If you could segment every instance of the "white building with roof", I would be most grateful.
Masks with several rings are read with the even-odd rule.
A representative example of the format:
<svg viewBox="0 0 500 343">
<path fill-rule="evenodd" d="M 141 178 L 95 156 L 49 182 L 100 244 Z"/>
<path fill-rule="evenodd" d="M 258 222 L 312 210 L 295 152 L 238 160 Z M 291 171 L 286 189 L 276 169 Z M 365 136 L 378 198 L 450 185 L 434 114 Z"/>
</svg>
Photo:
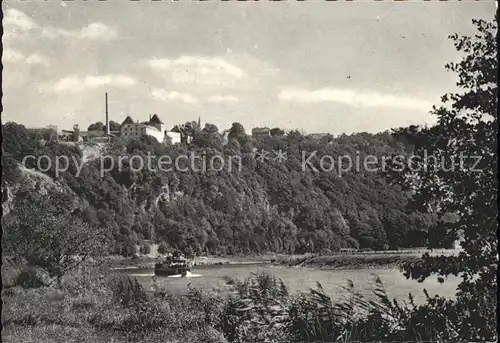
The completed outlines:
<svg viewBox="0 0 500 343">
<path fill-rule="evenodd" d="M 148 135 L 154 137 L 161 143 L 167 139 L 167 135 L 171 140 L 172 144 L 180 143 L 180 134 L 173 132 L 167 131 L 166 127 L 155 113 L 148 122 L 134 122 L 132 118 L 128 115 L 122 123 L 120 127 L 120 136 L 124 139 L 138 139 L 141 137 Z"/>
</svg>

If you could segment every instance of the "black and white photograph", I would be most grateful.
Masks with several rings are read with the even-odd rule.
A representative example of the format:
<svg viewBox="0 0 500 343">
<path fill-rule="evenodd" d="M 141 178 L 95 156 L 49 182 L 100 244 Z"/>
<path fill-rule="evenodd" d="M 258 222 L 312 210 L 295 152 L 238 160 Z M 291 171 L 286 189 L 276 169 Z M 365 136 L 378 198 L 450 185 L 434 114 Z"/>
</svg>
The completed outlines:
<svg viewBox="0 0 500 343">
<path fill-rule="evenodd" d="M 498 221 L 498 0 L 221 1 L 217 0 L 3 0 L 2 5 L 2 267 L 2 342 L 15 343 L 443 343 L 498 342 L 497 323 Z"/>
</svg>

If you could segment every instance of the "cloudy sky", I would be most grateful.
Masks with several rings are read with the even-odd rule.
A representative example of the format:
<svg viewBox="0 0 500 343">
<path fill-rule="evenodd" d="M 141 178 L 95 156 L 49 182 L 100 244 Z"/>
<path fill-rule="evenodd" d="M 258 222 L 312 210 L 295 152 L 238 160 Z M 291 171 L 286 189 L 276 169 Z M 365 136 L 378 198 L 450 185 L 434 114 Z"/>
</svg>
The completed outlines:
<svg viewBox="0 0 500 343">
<path fill-rule="evenodd" d="M 85 128 L 94 121 L 104 121 L 104 92 L 109 94 L 110 119 L 120 122 L 129 114 L 136 120 L 146 120 L 150 113 L 157 113 L 168 127 L 201 117 L 202 123 L 211 122 L 223 129 L 236 121 L 242 123 L 247 131 L 256 126 L 300 128 L 308 132 L 329 132 L 334 133 L 362 131 L 374 132 L 410 124 L 432 123 L 434 119 L 428 112 L 443 93 L 454 89 L 456 76 L 444 70 L 444 64 L 459 58 L 448 35 L 454 32 L 470 34 L 472 29 L 471 18 L 492 19 L 495 8 L 494 1 L 432 2 L 395 3 L 391 2 L 302 2 L 176 2 L 135 2 L 109 0 L 105 2 L 4 1 L 3 72 L 3 121 L 14 121 L 33 127 L 55 124 L 69 129 L 76 123 Z"/>
</svg>

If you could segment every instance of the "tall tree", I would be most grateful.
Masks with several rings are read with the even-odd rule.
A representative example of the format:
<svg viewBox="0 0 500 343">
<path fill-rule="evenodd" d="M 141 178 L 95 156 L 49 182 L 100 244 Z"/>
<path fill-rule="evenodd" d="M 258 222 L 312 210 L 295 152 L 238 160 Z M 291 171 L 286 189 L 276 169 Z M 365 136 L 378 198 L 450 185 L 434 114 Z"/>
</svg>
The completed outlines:
<svg viewBox="0 0 500 343">
<path fill-rule="evenodd" d="M 416 210 L 432 212 L 438 218 L 443 218 L 448 212 L 458 215 L 457 221 L 443 221 L 439 223 L 446 231 L 446 235 L 458 238 L 462 234 L 462 251 L 456 256 L 431 257 L 427 253 L 421 263 L 406 266 L 408 276 L 422 281 L 433 273 L 441 277 L 453 274 L 463 278 L 457 298 L 468 311 L 463 316 L 469 331 L 464 338 L 474 340 L 491 340 L 495 334 L 497 251 L 497 172 L 498 168 L 496 152 L 497 146 L 497 63 L 496 22 L 473 20 L 478 32 L 472 37 L 451 35 L 457 50 L 463 54 L 463 59 L 458 63 L 447 64 L 446 69 L 458 74 L 457 86 L 461 88 L 460 93 L 446 94 L 442 97 L 442 106 L 432 109 L 438 120 L 437 126 L 418 131 L 413 128 L 405 134 L 415 143 L 414 154 L 420 158 L 407 161 L 411 167 L 402 172 L 390 173 L 394 180 L 414 192 L 411 207 Z M 429 235 L 432 239 L 443 235 Z"/>
<path fill-rule="evenodd" d="M 281 136 L 285 134 L 284 130 L 280 129 L 282 128 L 274 127 L 276 128 L 272 128 L 270 131 L 271 136 Z"/>
<path fill-rule="evenodd" d="M 97 122 L 90 125 L 87 130 L 90 131 L 105 131 L 105 125 L 101 122 Z"/>
<path fill-rule="evenodd" d="M 109 122 L 109 127 L 110 131 L 118 131 L 120 128 L 120 124 L 116 122 L 112 121 Z"/>
<path fill-rule="evenodd" d="M 245 134 L 245 130 L 243 126 L 239 123 L 238 122 L 234 122 L 229 130 L 229 138 L 232 139 L 236 139 L 240 136 L 246 135 Z"/>
<path fill-rule="evenodd" d="M 5 232 L 3 240 L 4 247 L 8 253 L 20 258 L 24 258 L 29 264 L 44 268 L 50 275 L 57 278 L 59 282 L 64 274 L 93 256 L 101 255 L 105 251 L 109 236 L 104 230 L 97 226 L 86 223 L 79 218 L 80 209 L 75 205 L 73 196 L 56 191 L 50 191 L 45 196 L 27 188 L 19 191 L 16 195 L 14 208 L 5 219 Z"/>
</svg>

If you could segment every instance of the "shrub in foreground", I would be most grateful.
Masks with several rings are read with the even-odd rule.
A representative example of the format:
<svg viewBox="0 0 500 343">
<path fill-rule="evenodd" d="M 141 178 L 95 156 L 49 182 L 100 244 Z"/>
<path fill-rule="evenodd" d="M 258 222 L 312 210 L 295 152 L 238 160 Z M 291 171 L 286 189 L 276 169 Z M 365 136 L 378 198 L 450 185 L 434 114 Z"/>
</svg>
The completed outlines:
<svg viewBox="0 0 500 343">
<path fill-rule="evenodd" d="M 460 342 L 480 337 L 487 340 L 494 335 L 494 330 L 487 324 L 471 324 L 481 311 L 476 311 L 477 307 L 492 306 L 486 302 L 494 299 L 483 294 L 484 302 L 463 295 L 452 301 L 438 297 L 429 297 L 424 305 L 416 305 L 410 296 L 409 303 L 400 303 L 389 298 L 380 279 L 375 278 L 374 285 L 375 300 L 369 300 L 354 291 L 354 285 L 351 281 L 343 288 L 345 297 L 335 301 L 325 293 L 320 283 L 307 293 L 290 294 L 285 284 L 271 275 L 264 273 L 253 275 L 243 281 L 228 279 L 233 293 L 223 296 L 190 288 L 186 295 L 172 294 L 159 288 L 152 292 L 147 292 L 137 280 L 124 277 L 104 279 L 93 268 L 74 273 L 63 281 L 61 289 L 48 288 L 32 289 L 12 288 L 13 292 L 6 296 L 4 315 L 5 328 L 19 331 L 20 327 L 55 325 L 62 327 L 80 327 L 91 332 L 102 332 L 102 336 L 125 337 L 131 342 L 160 342 L 159 337 L 165 337 L 182 342 L 286 342 L 335 341 L 349 342 L 358 341 L 433 341 Z"/>
</svg>

